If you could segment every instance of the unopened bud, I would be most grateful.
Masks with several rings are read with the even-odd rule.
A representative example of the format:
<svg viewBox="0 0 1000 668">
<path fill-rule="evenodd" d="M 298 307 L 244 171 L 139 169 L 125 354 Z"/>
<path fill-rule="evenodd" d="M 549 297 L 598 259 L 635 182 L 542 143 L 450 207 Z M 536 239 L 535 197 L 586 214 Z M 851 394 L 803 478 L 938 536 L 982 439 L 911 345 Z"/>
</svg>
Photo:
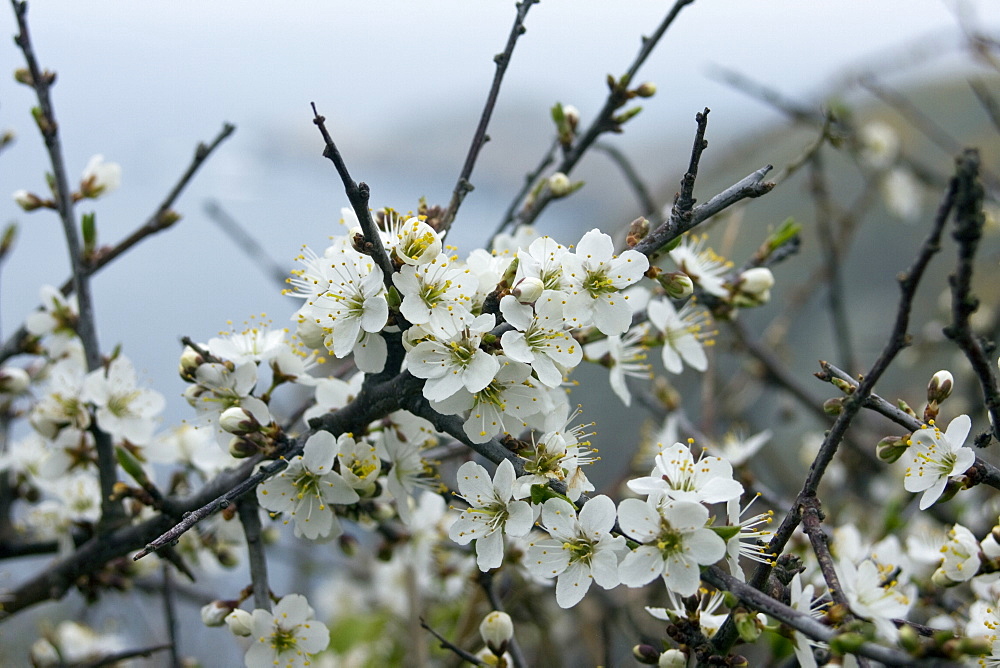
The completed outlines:
<svg viewBox="0 0 1000 668">
<path fill-rule="evenodd" d="M 563 105 L 562 108 L 564 117 L 568 126 L 569 126 L 570 130 L 575 130 L 580 120 L 580 112 L 574 105 Z"/>
<path fill-rule="evenodd" d="M 242 407 L 237 406 L 224 410 L 219 419 L 219 427 L 225 431 L 237 435 L 244 435 L 259 431 L 261 426 L 253 414 Z"/>
<path fill-rule="evenodd" d="M 655 84 L 651 82 L 644 82 L 637 87 L 634 92 L 638 97 L 649 98 L 656 94 L 657 88 Z"/>
<path fill-rule="evenodd" d="M 744 642 L 753 643 L 757 641 L 761 634 L 761 628 L 759 620 L 756 614 L 743 609 L 738 609 L 735 613 L 734 617 L 735 623 L 739 636 Z"/>
<path fill-rule="evenodd" d="M 946 588 L 955 586 L 960 583 L 949 578 L 947 574 L 943 568 L 937 568 L 933 574 L 931 579 L 933 584 L 937 587 Z"/>
<path fill-rule="evenodd" d="M 640 644 L 632 647 L 632 656 L 640 663 L 646 665 L 657 665 L 659 660 L 660 654 L 656 648 L 648 644 Z"/>
<path fill-rule="evenodd" d="M 900 646 L 909 652 L 915 652 L 920 646 L 920 640 L 919 636 L 912 626 L 906 624 L 900 625 L 898 639 Z"/>
<path fill-rule="evenodd" d="M 879 441 L 876 447 L 876 452 L 879 460 L 888 463 L 893 463 L 897 461 L 909 447 L 909 437 L 887 436 Z"/>
<path fill-rule="evenodd" d="M 535 277 L 525 277 L 517 282 L 510 291 L 517 301 L 523 304 L 532 304 L 540 297 L 545 288 L 542 280 Z"/>
<path fill-rule="evenodd" d="M 949 397 L 952 391 L 954 383 L 954 379 L 951 373 L 946 370 L 940 370 L 933 375 L 927 387 L 927 399 L 929 403 L 934 403 L 939 404 Z"/>
<path fill-rule="evenodd" d="M 741 291 L 753 295 L 760 295 L 769 291 L 773 286 L 775 282 L 773 274 L 767 267 L 754 267 L 743 272 L 738 279 L 738 286 Z"/>
<path fill-rule="evenodd" d="M 657 280 L 664 289 L 668 297 L 677 300 L 685 299 L 693 294 L 694 288 L 693 280 L 686 274 L 682 272 L 665 272 L 657 276 Z"/>
<path fill-rule="evenodd" d="M 202 621 L 206 626 L 215 627 L 223 625 L 228 615 L 233 612 L 235 605 L 233 601 L 227 601 L 215 600 L 202 607 L 200 612 Z"/>
<path fill-rule="evenodd" d="M 853 394 L 855 390 L 855 386 L 851 383 L 847 381 L 840 378 L 835 377 L 830 380 L 831 384 L 838 388 L 843 392 L 848 395 Z"/>
<path fill-rule="evenodd" d="M 0 368 L 0 393 L 6 394 L 17 395 L 21 394 L 26 391 L 30 383 L 30 378 L 27 372 L 22 368 L 10 366 Z"/>
<path fill-rule="evenodd" d="M 182 379 L 192 383 L 195 379 L 195 374 L 199 366 L 204 362 L 204 358 L 193 348 L 186 345 L 180 357 L 179 366 L 179 373 Z"/>
<path fill-rule="evenodd" d="M 827 415 L 834 416 L 840 415 L 843 410 L 843 397 L 834 397 L 836 398 L 831 398 L 825 401 L 823 405 L 823 410 Z"/>
<path fill-rule="evenodd" d="M 548 178 L 548 186 L 554 197 L 562 197 L 570 194 L 573 190 L 573 185 L 568 176 L 561 172 L 556 172 Z"/>
<path fill-rule="evenodd" d="M 252 614 L 244 610 L 238 608 L 233 610 L 226 616 L 224 621 L 232 633 L 237 636 L 246 637 L 251 635 L 252 631 Z"/>
<path fill-rule="evenodd" d="M 230 441 L 228 447 L 228 452 L 235 458 L 239 459 L 249 457 L 257 453 L 259 449 L 256 444 L 249 441 L 238 436 L 234 436 Z"/>
<path fill-rule="evenodd" d="M 659 655 L 657 663 L 658 668 L 685 668 L 687 665 L 687 657 L 680 649 L 668 649 Z"/>
<path fill-rule="evenodd" d="M 648 235 L 650 228 L 649 220 L 641 216 L 630 223 L 626 239 L 626 243 L 629 248 L 633 248 Z"/>
<path fill-rule="evenodd" d="M 855 654 L 868 639 L 862 633 L 854 632 L 847 632 L 838 635 L 831 639 L 829 643 L 830 649 L 838 655 Z"/>
<path fill-rule="evenodd" d="M 21 207 L 24 211 L 32 211 L 45 205 L 39 197 L 34 194 L 22 189 L 14 192 L 12 196 L 16 204 Z"/>
<path fill-rule="evenodd" d="M 506 650 L 507 646 L 513 635 L 514 628 L 511 618 L 507 613 L 500 611 L 491 611 L 481 622 L 479 629 L 484 642 L 491 651 L 497 656 L 502 656 Z"/>
</svg>

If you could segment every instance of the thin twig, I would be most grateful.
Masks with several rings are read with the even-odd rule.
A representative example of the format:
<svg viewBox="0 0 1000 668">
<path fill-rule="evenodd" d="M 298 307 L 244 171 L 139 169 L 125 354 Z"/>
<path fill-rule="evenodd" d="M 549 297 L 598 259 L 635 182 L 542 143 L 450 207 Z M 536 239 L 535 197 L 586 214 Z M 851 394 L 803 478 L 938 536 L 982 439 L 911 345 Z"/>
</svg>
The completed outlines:
<svg viewBox="0 0 1000 668">
<path fill-rule="evenodd" d="M 540 0 L 523 0 L 516 5 L 517 13 L 504 51 L 494 57 L 496 68 L 492 84 L 468 153 L 454 189 L 448 208 L 443 217 L 440 231 L 446 231 L 450 228 L 465 197 L 474 188 L 469 180 L 482 147 L 489 138 L 486 133 L 499 93 L 500 87 L 518 39 L 525 32 L 524 21 L 529 9 Z"/>
<path fill-rule="evenodd" d="M 427 624 L 426 620 L 421 619 L 421 626 L 435 637 L 441 644 L 441 648 L 449 650 L 465 661 L 475 666 L 483 666 L 487 665 L 475 655 L 466 651 L 452 643 L 439 633 Z"/>
<path fill-rule="evenodd" d="M 682 221 L 670 216 L 633 249 L 649 256 L 655 254 L 664 246 L 707 219 L 743 199 L 759 197 L 769 192 L 774 187 L 773 183 L 763 180 L 772 167 L 768 165 L 750 174 L 701 205 L 694 207 L 689 220 Z"/>
<path fill-rule="evenodd" d="M 949 277 L 952 293 L 952 322 L 944 330 L 944 334 L 958 345 L 970 363 L 982 389 L 985 406 L 990 416 L 993 437 L 1000 441 L 1000 398 L 992 355 L 996 344 L 982 340 L 973 332 L 970 317 L 978 309 L 979 301 L 972 293 L 972 281 L 973 267 L 985 220 L 982 209 L 983 189 L 979 179 L 979 155 L 977 150 L 967 149 L 963 154 L 963 163 L 969 165 L 968 170 L 961 172 L 956 197 L 956 225 L 952 236 L 958 244 L 958 258 L 955 273 Z"/>
<path fill-rule="evenodd" d="M 360 223 L 367 245 L 366 249 L 376 261 L 383 274 L 383 280 L 387 288 L 391 287 L 393 267 L 369 208 L 370 192 L 369 186 L 364 182 L 356 183 L 351 177 L 341 154 L 325 125 L 325 118 L 318 113 L 315 103 L 311 104 L 314 114 L 313 122 L 319 128 L 325 143 L 323 156 L 332 161 L 342 181 L 348 199 Z"/>
<path fill-rule="evenodd" d="M 613 85 L 603 107 L 594 120 L 566 152 L 556 171 L 569 175 L 600 135 L 620 129 L 619 124 L 613 119 L 614 113 L 628 100 L 627 85 L 634 81 L 636 74 L 684 7 L 693 3 L 695 0 L 677 0 L 669 12 L 651 36 L 643 37 L 640 50 L 625 74 Z M 542 191 L 530 206 L 525 206 L 516 217 L 516 226 L 531 224 L 554 197 L 548 189 Z"/>
<path fill-rule="evenodd" d="M 554 162 L 556 153 L 561 145 L 558 136 L 553 141 L 535 169 L 526 175 L 522 187 L 509 204 L 498 226 L 493 234 L 494 237 L 499 234 L 514 220 L 518 204 L 525 199 L 536 181 L 547 168 Z"/>
<path fill-rule="evenodd" d="M 681 190 L 675 198 L 670 217 L 685 222 L 689 220 L 696 200 L 693 196 L 694 188 L 701 157 L 704 150 L 708 144 L 705 137 L 710 110 L 706 107 L 703 112 L 698 113 L 695 118 L 697 127 L 688 169 L 681 180 Z"/>
</svg>

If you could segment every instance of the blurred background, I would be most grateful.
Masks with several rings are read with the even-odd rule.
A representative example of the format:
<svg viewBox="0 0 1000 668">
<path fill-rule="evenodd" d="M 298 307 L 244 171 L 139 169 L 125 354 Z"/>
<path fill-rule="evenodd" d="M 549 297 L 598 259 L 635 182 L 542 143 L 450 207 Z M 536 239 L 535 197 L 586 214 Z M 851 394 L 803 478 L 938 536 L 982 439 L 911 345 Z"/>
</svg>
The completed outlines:
<svg viewBox="0 0 1000 668">
<path fill-rule="evenodd" d="M 494 71 L 493 55 L 503 50 L 514 14 L 513 2 L 448 0 L 348 3 L 298 2 L 276 9 L 231 1 L 151 3 L 44 0 L 30 5 L 29 20 L 39 61 L 59 75 L 54 97 L 68 171 L 75 178 L 95 153 L 123 166 L 123 188 L 77 209 L 96 212 L 100 242 L 113 245 L 148 218 L 190 162 L 196 143 L 211 140 L 226 121 L 237 126 L 174 206 L 184 217 L 172 230 L 151 238 L 97 275 L 94 284 L 101 343 L 109 351 L 119 342 L 145 378 L 168 397 L 165 426 L 190 417 L 175 368 L 182 334 L 203 341 L 262 312 L 282 327 L 299 302 L 282 297 L 269 268 L 247 258 L 211 220 L 204 206 L 212 201 L 237 220 L 279 266 L 288 268 L 304 243 L 321 252 L 347 200 L 312 120 L 309 102 L 316 102 L 355 179 L 371 185 L 373 206 L 415 210 L 420 197 L 446 206 L 468 148 Z M 989 74 L 968 56 L 968 29 L 995 35 L 1000 27 L 1000 6 L 993 0 L 807 3 L 791 0 L 732 4 L 700 0 L 685 8 L 637 77 L 659 88 L 622 135 L 604 138 L 627 156 L 661 203 L 670 201 L 688 162 L 696 112 L 710 107 L 708 142 L 696 195 L 701 201 L 765 163 L 782 168 L 816 139 L 814 130 L 793 128 L 786 113 L 724 79 L 739 73 L 813 112 L 828 104 L 849 105 L 860 116 L 890 122 L 926 164 L 948 175 L 953 154 L 923 137 L 858 81 L 867 75 L 906 94 L 963 144 L 994 140 L 995 132 L 964 80 Z M 449 240 L 464 255 L 487 241 L 515 193 L 552 139 L 549 109 L 556 101 L 578 107 L 584 126 L 605 101 L 607 74 L 621 75 L 673 3 L 658 1 L 547 0 L 531 9 L 513 58 L 467 198 Z M 0 197 L 0 223 L 18 222 L 18 243 L 0 278 L 0 333 L 8 336 L 35 306 L 40 284 L 61 285 L 69 270 L 57 218 L 49 212 L 24 213 L 7 197 Z M 642 212 L 620 172 L 603 154 L 591 153 L 572 176 L 588 184 L 571 198 L 552 204 L 536 225 L 567 245 L 591 228 L 616 229 Z M 18 138 L 0 157 L 0 187 L 45 193 L 45 154 L 29 113 L 33 93 L 8 75 L 24 63 L 11 38 L 0 41 L 7 76 L 0 79 L 0 130 L 12 130 Z M 860 241 L 859 266 L 871 271 L 886 299 L 860 288 L 853 303 L 859 321 L 885 311 L 895 297 L 891 277 L 907 265 L 934 204 L 929 198 L 910 228 L 883 209 L 885 227 Z M 727 245 L 738 265 L 772 227 L 791 215 L 807 224 L 813 213 L 803 181 L 790 180 L 751 207 Z M 611 464 L 615 445 L 600 434 L 636 434 L 644 413 L 622 411 L 606 391 L 606 371 L 590 369 L 596 396 L 579 395 L 587 419 L 598 422 L 596 444 Z M 834 346 L 823 322 L 816 322 L 813 334 L 796 340 L 793 363 L 810 365 Z M 212 657 L 218 631 L 201 629 L 196 618 L 185 626 L 189 654 Z M 775 270 L 779 282 L 800 280 L 816 267 L 816 256 L 804 255 Z M 10 10 L 0 12 L 0 31 L 11 37 L 16 30 Z M 860 332 L 879 346 L 887 323 Z M 859 189 L 856 176 L 834 176 L 838 184 Z M 143 633 L 156 637 L 156 610 Z M 795 406 L 782 407 L 796 430 Z M 752 312 L 747 323 L 774 317 Z M 10 584 L 3 564 L 0 588 Z M 984 159 L 996 167 L 995 151 Z"/>
</svg>

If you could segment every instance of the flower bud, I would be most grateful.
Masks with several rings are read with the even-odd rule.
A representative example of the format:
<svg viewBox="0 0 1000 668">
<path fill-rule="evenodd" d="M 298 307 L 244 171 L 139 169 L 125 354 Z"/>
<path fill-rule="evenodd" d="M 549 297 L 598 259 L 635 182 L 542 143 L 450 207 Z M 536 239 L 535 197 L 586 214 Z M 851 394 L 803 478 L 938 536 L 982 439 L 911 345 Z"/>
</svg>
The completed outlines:
<svg viewBox="0 0 1000 668">
<path fill-rule="evenodd" d="M 769 291 L 773 286 L 775 282 L 772 272 L 767 267 L 754 267 L 743 272 L 738 279 L 738 288 L 743 292 L 753 296 L 761 295 Z"/>
<path fill-rule="evenodd" d="M 0 393 L 6 394 L 17 395 L 21 394 L 26 391 L 30 383 L 30 378 L 28 374 L 24 369 L 17 367 L 10 366 L 0 368 Z"/>
<path fill-rule="evenodd" d="M 256 444 L 249 441 L 238 436 L 234 436 L 230 441 L 228 447 L 228 451 L 231 456 L 239 459 L 249 457 L 257 453 L 259 449 Z"/>
<path fill-rule="evenodd" d="M 235 608 L 227 615 L 224 620 L 231 632 L 238 636 L 244 637 L 252 635 L 252 614 L 240 608 Z"/>
<path fill-rule="evenodd" d="M 949 397 L 953 389 L 954 381 L 952 374 L 946 370 L 940 370 L 933 375 L 927 387 L 927 399 L 929 403 L 939 404 Z"/>
<path fill-rule="evenodd" d="M 626 243 L 629 248 L 633 248 L 647 236 L 650 230 L 650 225 L 648 220 L 641 216 L 630 223 L 626 239 Z"/>
<path fill-rule="evenodd" d="M 574 105 L 563 105 L 562 108 L 564 117 L 568 126 L 569 126 L 570 130 L 575 130 L 579 123 L 580 117 L 580 112 Z"/>
<path fill-rule="evenodd" d="M 893 463 L 897 461 L 909 447 L 909 437 L 887 436 L 879 441 L 876 447 L 876 452 L 879 460 L 888 463 Z"/>
<path fill-rule="evenodd" d="M 45 205 L 39 197 L 34 194 L 22 189 L 14 192 L 12 196 L 16 204 L 21 207 L 24 211 L 32 211 Z"/>
<path fill-rule="evenodd" d="M 840 414 L 843 410 L 843 397 L 834 397 L 825 401 L 823 405 L 823 410 L 827 415 L 836 416 Z"/>
<path fill-rule="evenodd" d="M 511 289 L 511 293 L 521 304 L 532 304 L 540 297 L 545 288 L 543 281 L 535 277 L 525 277 L 518 281 Z"/>
<path fill-rule="evenodd" d="M 744 608 L 740 608 L 735 611 L 734 618 L 736 629 L 742 641 L 749 643 L 754 643 L 761 636 L 761 626 L 756 614 L 748 611 Z"/>
<path fill-rule="evenodd" d="M 195 374 L 199 366 L 204 362 L 204 358 L 193 348 L 186 345 L 180 357 L 179 366 L 179 373 L 182 379 L 192 383 L 195 379 Z"/>
<path fill-rule="evenodd" d="M 955 586 L 960 583 L 949 578 L 945 570 L 939 567 L 934 572 L 931 579 L 933 584 L 937 587 L 946 588 Z"/>
<path fill-rule="evenodd" d="M 232 613 L 235 606 L 233 601 L 227 601 L 215 600 L 201 608 L 201 617 L 202 621 L 206 626 L 215 627 L 223 625 L 228 615 Z"/>
<path fill-rule="evenodd" d="M 640 644 L 632 647 L 632 656 L 640 663 L 646 665 L 655 665 L 658 663 L 660 655 L 656 648 L 648 644 Z"/>
<path fill-rule="evenodd" d="M 644 82 L 637 87 L 634 92 L 638 97 L 647 98 L 651 97 L 656 94 L 657 88 L 653 82 Z"/>
<path fill-rule="evenodd" d="M 685 299 L 693 294 L 694 288 L 693 280 L 686 274 L 682 272 L 665 272 L 657 276 L 657 280 L 664 289 L 668 297 L 677 300 Z"/>
<path fill-rule="evenodd" d="M 687 658 L 681 650 L 677 649 L 668 649 L 659 655 L 657 664 L 659 668 L 686 668 L 687 664 Z"/>
<path fill-rule="evenodd" d="M 554 197 L 562 197 L 571 193 L 573 189 L 572 183 L 567 175 L 561 172 L 557 172 L 548 178 L 548 186 Z"/>
<path fill-rule="evenodd" d="M 253 414 L 242 407 L 238 406 L 234 406 L 222 412 L 219 419 L 219 427 L 225 431 L 237 435 L 244 435 L 259 431 L 261 426 Z"/>
<path fill-rule="evenodd" d="M 513 635 L 513 625 L 511 617 L 506 612 L 492 611 L 484 618 L 479 627 L 480 633 L 486 645 L 495 655 L 500 656 L 506 651 L 506 647 Z"/>
</svg>

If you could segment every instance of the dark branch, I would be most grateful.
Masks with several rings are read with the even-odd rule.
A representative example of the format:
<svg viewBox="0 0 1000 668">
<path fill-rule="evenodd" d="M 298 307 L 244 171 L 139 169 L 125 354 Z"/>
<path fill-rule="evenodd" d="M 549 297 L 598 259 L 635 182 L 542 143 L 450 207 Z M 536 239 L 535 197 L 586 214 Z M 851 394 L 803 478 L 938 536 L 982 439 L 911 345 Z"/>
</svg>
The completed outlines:
<svg viewBox="0 0 1000 668">
<path fill-rule="evenodd" d="M 450 228 L 465 197 L 473 188 L 470 179 L 480 151 L 488 138 L 486 131 L 499 94 L 500 87 L 517 41 L 525 31 L 524 20 L 531 6 L 540 0 L 524 0 L 517 4 L 517 13 L 504 51 L 494 57 L 496 68 L 493 81 L 478 125 L 461 172 L 453 192 L 448 208 L 443 217 L 440 231 L 446 231 Z"/>
</svg>

